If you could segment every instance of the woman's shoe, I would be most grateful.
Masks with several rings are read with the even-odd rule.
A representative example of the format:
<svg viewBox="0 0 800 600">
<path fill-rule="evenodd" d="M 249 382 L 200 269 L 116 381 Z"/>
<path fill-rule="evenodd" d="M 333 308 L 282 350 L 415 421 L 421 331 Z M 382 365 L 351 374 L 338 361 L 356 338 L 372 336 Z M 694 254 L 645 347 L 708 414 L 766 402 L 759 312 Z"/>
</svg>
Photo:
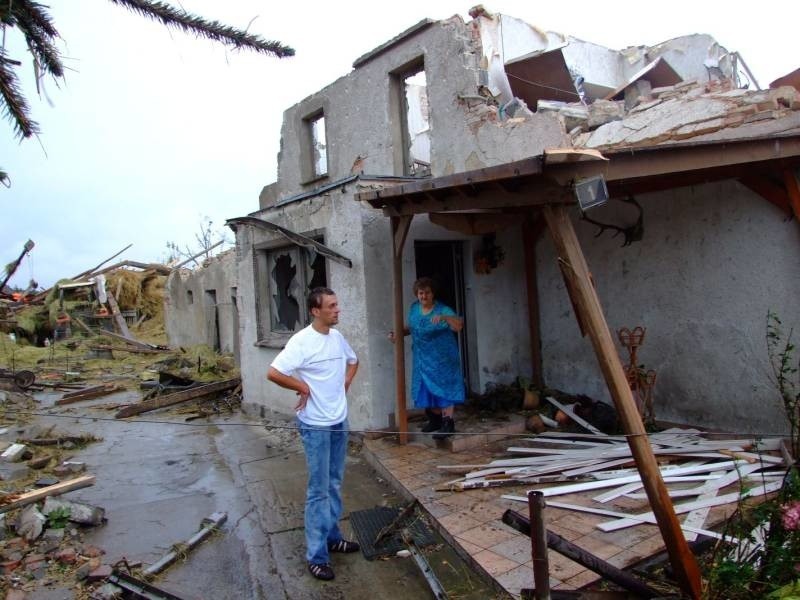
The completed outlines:
<svg viewBox="0 0 800 600">
<path fill-rule="evenodd" d="M 451 436 L 455 433 L 455 429 L 454 420 L 452 417 L 444 417 L 442 420 L 442 424 L 440 429 L 432 437 L 436 440 L 443 440 Z"/>
<path fill-rule="evenodd" d="M 429 409 L 425 409 L 426 414 L 429 420 L 427 424 L 421 428 L 421 432 L 426 433 L 437 431 L 441 428 L 443 419 L 441 413 L 436 413 Z"/>
</svg>

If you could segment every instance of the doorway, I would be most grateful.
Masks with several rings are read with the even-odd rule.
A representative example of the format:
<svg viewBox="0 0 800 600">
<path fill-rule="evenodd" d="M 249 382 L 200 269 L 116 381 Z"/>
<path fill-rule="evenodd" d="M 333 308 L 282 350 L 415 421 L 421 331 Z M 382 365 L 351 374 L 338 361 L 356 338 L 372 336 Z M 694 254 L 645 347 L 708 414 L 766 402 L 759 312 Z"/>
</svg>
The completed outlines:
<svg viewBox="0 0 800 600">
<path fill-rule="evenodd" d="M 464 251 L 464 242 L 454 241 L 422 241 L 416 240 L 414 244 L 416 278 L 429 277 L 435 281 L 437 286 L 436 299 L 449 306 L 460 316 L 467 320 L 466 310 L 463 259 Z M 458 335 L 462 375 L 465 385 L 465 390 L 470 391 L 469 364 L 467 350 L 467 327 L 464 327 Z"/>
<path fill-rule="evenodd" d="M 209 344 L 216 353 L 221 350 L 220 338 L 219 315 L 218 310 L 216 290 L 205 290 L 205 306 L 206 328 Z"/>
</svg>

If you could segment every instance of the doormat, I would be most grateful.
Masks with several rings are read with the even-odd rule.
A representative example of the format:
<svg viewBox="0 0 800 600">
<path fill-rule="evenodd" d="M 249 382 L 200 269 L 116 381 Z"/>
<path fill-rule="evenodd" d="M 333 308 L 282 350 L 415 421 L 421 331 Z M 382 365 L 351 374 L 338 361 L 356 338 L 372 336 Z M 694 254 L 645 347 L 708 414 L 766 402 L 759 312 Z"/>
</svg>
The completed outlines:
<svg viewBox="0 0 800 600">
<path fill-rule="evenodd" d="M 350 513 L 350 524 L 357 538 L 364 556 L 368 561 L 376 558 L 395 555 L 398 551 L 406 549 L 406 545 L 402 540 L 400 535 L 403 528 L 408 530 L 416 546 L 420 548 L 438 543 L 434 534 L 423 520 L 414 512 L 402 521 L 396 529 L 389 533 L 375 546 L 373 543 L 383 528 L 391 524 L 404 508 L 382 507 L 377 507 Z"/>
</svg>

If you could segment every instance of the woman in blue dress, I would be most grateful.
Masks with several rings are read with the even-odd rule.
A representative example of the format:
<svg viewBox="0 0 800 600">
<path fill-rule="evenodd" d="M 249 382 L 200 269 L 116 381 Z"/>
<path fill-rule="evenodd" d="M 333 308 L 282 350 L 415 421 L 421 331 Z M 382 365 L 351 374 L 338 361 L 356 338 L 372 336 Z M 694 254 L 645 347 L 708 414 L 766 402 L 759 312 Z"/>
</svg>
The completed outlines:
<svg viewBox="0 0 800 600">
<path fill-rule="evenodd" d="M 412 395 L 415 407 L 424 408 L 429 419 L 428 423 L 422 428 L 423 432 L 436 432 L 433 439 L 443 439 L 455 433 L 454 405 L 464 403 L 465 395 L 456 333 L 463 329 L 464 321 L 450 307 L 435 300 L 435 284 L 431 278 L 420 278 L 414 283 L 413 290 L 417 299 L 409 309 L 404 335 L 411 335 L 413 356 Z M 389 332 L 389 339 L 394 343 L 394 332 Z"/>
</svg>

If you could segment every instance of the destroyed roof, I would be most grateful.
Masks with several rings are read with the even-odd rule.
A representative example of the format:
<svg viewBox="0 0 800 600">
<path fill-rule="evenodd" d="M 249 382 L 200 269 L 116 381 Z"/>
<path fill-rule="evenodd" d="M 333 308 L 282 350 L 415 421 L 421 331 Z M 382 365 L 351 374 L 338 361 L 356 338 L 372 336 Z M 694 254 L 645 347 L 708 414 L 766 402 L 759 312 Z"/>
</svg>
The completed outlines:
<svg viewBox="0 0 800 600">
<path fill-rule="evenodd" d="M 735 89 L 727 79 L 702 83 L 689 81 L 666 87 L 655 88 L 632 109 L 625 111 L 624 101 L 599 101 L 587 106 L 577 103 L 540 103 L 539 111 L 556 111 L 564 117 L 574 147 L 604 150 L 680 145 L 690 142 L 722 142 L 800 134 L 800 93 L 793 87 L 787 86 L 766 90 Z"/>
</svg>

